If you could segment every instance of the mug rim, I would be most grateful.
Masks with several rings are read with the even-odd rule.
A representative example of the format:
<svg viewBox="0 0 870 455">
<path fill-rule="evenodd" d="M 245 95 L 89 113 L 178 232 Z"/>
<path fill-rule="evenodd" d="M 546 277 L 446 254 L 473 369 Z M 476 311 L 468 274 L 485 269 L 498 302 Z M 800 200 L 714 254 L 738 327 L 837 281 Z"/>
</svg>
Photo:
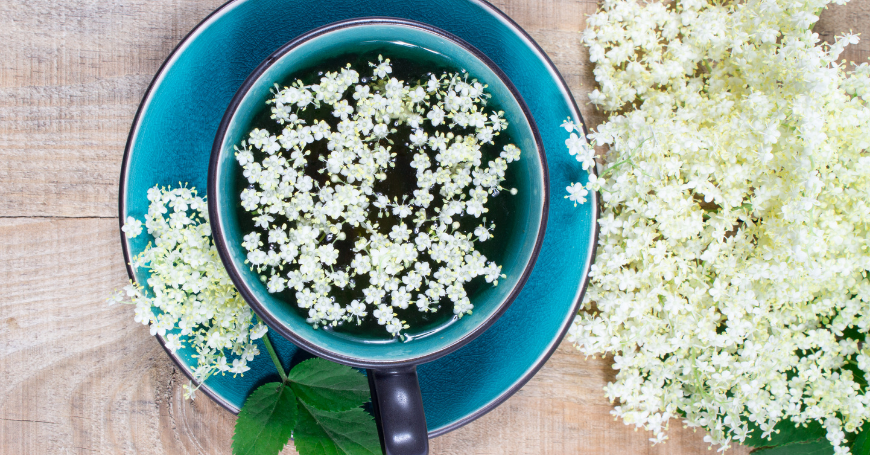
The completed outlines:
<svg viewBox="0 0 870 455">
<path fill-rule="evenodd" d="M 431 361 L 450 354 L 473 340 L 495 323 L 519 295 L 529 278 L 538 258 L 546 231 L 549 208 L 549 173 L 543 141 L 532 114 L 519 92 L 504 72 L 488 57 L 476 48 L 452 33 L 422 22 L 406 19 L 382 16 L 370 16 L 339 21 L 319 27 L 304 33 L 283 45 L 261 62 L 248 76 L 233 96 L 221 120 L 212 146 L 207 179 L 208 208 L 213 240 L 221 261 L 239 293 L 260 319 L 270 328 L 301 348 L 328 360 L 358 368 L 378 368 L 417 365 Z M 468 52 L 488 67 L 508 90 L 518 105 L 529 125 L 541 165 L 542 204 L 540 221 L 536 238 L 529 258 L 516 284 L 495 310 L 483 321 L 442 348 L 425 354 L 397 360 L 381 360 L 352 357 L 322 347 L 296 332 L 272 314 L 254 294 L 248 286 L 231 257 L 221 222 L 221 212 L 217 204 L 217 173 L 220 159 L 223 154 L 223 142 L 230 124 L 243 100 L 253 86 L 265 72 L 288 53 L 305 43 L 320 36 L 343 29 L 379 24 L 404 26 L 444 38 Z"/>
</svg>

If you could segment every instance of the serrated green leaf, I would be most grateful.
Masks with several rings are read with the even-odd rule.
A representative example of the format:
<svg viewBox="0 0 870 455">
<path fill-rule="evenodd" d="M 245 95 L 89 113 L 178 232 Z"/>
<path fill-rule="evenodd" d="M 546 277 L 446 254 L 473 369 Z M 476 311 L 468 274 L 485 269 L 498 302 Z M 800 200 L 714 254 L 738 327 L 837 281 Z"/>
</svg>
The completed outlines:
<svg viewBox="0 0 870 455">
<path fill-rule="evenodd" d="M 834 452 L 833 446 L 825 439 L 810 442 L 787 444 L 772 448 L 752 451 L 752 455 L 832 455 Z"/>
<path fill-rule="evenodd" d="M 292 389 L 274 381 L 259 387 L 246 399 L 239 413 L 233 437 L 232 448 L 234 455 L 269 455 L 278 454 L 289 440 L 298 419 L 297 399 Z"/>
<path fill-rule="evenodd" d="M 778 433 L 775 431 L 771 434 L 770 439 L 760 437 L 762 431 L 755 425 L 750 422 L 750 437 L 746 438 L 742 444 L 751 447 L 775 447 L 783 445 L 804 442 L 816 441 L 825 438 L 826 434 L 826 430 L 815 420 L 808 422 L 806 427 L 796 427 L 795 423 L 790 420 L 784 420 L 777 423 L 774 428 Z"/>
<path fill-rule="evenodd" d="M 344 455 L 342 451 L 338 448 L 329 436 L 308 411 L 304 408 L 304 404 L 299 414 L 299 419 L 293 435 L 296 450 L 302 455 Z"/>
<path fill-rule="evenodd" d="M 370 391 L 367 379 L 363 374 L 349 367 L 318 358 L 314 358 L 302 362 L 293 368 L 287 376 L 297 397 L 311 407 L 326 411 L 342 411 L 357 408 L 370 400 Z"/>
<path fill-rule="evenodd" d="M 299 414 L 299 421 L 294 431 L 294 441 L 298 452 L 303 455 L 382 455 L 377 428 L 373 418 L 361 408 L 335 412 L 325 411 L 309 406 L 304 402 L 300 401 Z"/>
</svg>

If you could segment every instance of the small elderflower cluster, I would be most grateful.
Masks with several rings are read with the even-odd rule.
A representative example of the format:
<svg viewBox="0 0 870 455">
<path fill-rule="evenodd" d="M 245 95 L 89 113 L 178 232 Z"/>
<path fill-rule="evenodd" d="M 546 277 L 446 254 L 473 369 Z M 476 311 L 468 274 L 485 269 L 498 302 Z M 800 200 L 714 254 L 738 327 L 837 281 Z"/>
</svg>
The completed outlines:
<svg viewBox="0 0 870 455">
<path fill-rule="evenodd" d="M 484 218 L 470 234 L 459 227 L 464 214 L 480 218 L 485 212 L 488 198 L 499 193 L 508 163 L 520 159 L 520 149 L 511 143 L 503 147 L 499 156 L 483 164 L 483 149 L 508 126 L 501 112 L 485 112 L 488 96 L 481 83 L 453 73 L 409 84 L 389 76 L 393 72 L 389 59 L 379 58 L 369 82 L 350 66 L 322 75 L 318 84 L 306 85 L 299 79 L 288 87 L 274 87 L 271 114 L 281 128 L 278 134 L 255 128 L 235 154 L 251 186 L 240 193 L 242 207 L 254 214 L 255 229 L 243 238 L 249 264 L 261 273 L 270 293 L 294 289 L 297 306 L 308 311 L 308 322 L 315 326 L 336 326 L 345 321 L 360 321 L 370 313 L 389 334 L 405 339 L 401 331 L 410 327 L 395 311 L 411 307 L 423 312 L 435 311 L 446 295 L 457 318 L 471 313 L 473 306 L 463 286 L 479 275 L 496 285 L 502 269 L 475 249 L 475 243 L 490 239 L 495 226 Z M 416 188 L 409 194 L 387 196 L 388 179 L 409 179 L 416 176 Z M 352 290 L 359 279 L 363 291 L 349 302 L 339 302 L 331 293 L 332 289 Z M 391 147 L 397 142 L 407 142 L 401 161 L 410 162 L 408 170 L 398 168 L 390 178 L 387 172 L 396 166 L 398 153 Z M 316 119 L 309 125 L 299 116 L 303 111 L 323 108 L 332 119 Z M 400 138 L 399 129 L 408 134 Z"/>
<path fill-rule="evenodd" d="M 126 300 L 135 305 L 135 321 L 150 326 L 150 334 L 163 336 L 166 348 L 173 352 L 187 345 L 194 349 L 197 366 L 193 372 L 193 380 L 201 384 L 215 372 L 241 374 L 250 369 L 247 364 L 260 352 L 254 342 L 266 334 L 268 328 L 261 323 L 252 324 L 253 313 L 236 289 L 221 262 L 212 241 L 210 226 L 204 214 L 207 209 L 205 200 L 198 196 L 195 189 L 182 188 L 162 189 L 156 186 L 148 190 L 149 210 L 145 217 L 145 227 L 154 240 L 130 262 L 133 268 L 145 267 L 151 272 L 145 287 L 134 281 L 108 300 L 112 303 L 120 303 Z M 130 239 L 142 234 L 143 222 L 129 216 L 122 229 Z M 191 397 L 196 388 L 185 384 L 186 397 Z M 235 357 L 230 364 L 228 359 L 231 355 Z"/>
<path fill-rule="evenodd" d="M 574 203 L 575 207 L 579 204 L 583 204 L 587 201 L 586 196 L 591 192 L 599 191 L 605 179 L 599 178 L 592 170 L 596 167 L 595 156 L 595 149 L 582 137 L 583 133 L 583 126 L 575 124 L 569 117 L 561 126 L 571 135 L 565 142 L 567 148 L 570 155 L 574 156 L 577 161 L 581 163 L 581 168 L 588 173 L 588 180 L 586 184 L 575 182 L 565 188 L 568 193 L 565 197 Z"/>
<path fill-rule="evenodd" d="M 858 40 L 850 34 L 824 45 L 810 29 L 829 0 L 755 0 L 743 2 L 680 0 L 670 3 L 605 0 L 600 10 L 589 18 L 583 36 L 599 87 L 588 96 L 611 117 L 588 137 L 609 148 L 601 187 L 603 204 L 597 260 L 592 268 L 588 302 L 572 327 L 571 338 L 587 355 L 613 353 L 617 377 L 604 391 L 618 403 L 613 414 L 654 433 L 654 442 L 663 441 L 671 417 L 709 430 L 706 441 L 728 447 L 730 440 L 743 441 L 750 435 L 750 423 L 761 429 L 752 437 L 769 437 L 778 421 L 821 424 L 837 454 L 849 454 L 848 440 L 870 417 L 870 349 L 862 341 L 870 329 L 870 201 L 870 66 L 864 62 L 850 71 L 837 60 L 846 45 Z"/>
</svg>

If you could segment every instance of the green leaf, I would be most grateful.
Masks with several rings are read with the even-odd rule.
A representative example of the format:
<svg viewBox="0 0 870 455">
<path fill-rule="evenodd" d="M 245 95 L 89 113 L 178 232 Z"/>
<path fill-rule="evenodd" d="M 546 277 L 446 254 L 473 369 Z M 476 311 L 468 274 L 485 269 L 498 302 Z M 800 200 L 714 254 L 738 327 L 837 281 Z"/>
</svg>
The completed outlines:
<svg viewBox="0 0 870 455">
<path fill-rule="evenodd" d="M 853 455 L 870 455 L 870 421 L 866 421 L 862 426 L 861 431 L 857 436 L 850 446 L 850 449 Z"/>
<path fill-rule="evenodd" d="M 356 408 L 344 411 L 332 412 L 319 410 L 300 401 L 299 421 L 294 431 L 294 439 L 297 451 L 302 455 L 382 455 L 377 428 L 373 418 L 361 408 Z"/>
<path fill-rule="evenodd" d="M 868 431 L 863 431 L 857 438 L 851 446 L 850 449 L 853 455 L 870 455 L 870 441 L 868 441 Z"/>
<path fill-rule="evenodd" d="M 318 358 L 314 358 L 300 363 L 288 374 L 288 379 L 297 397 L 311 407 L 325 411 L 342 411 L 357 408 L 370 400 L 370 390 L 366 377 L 355 369 Z"/>
<path fill-rule="evenodd" d="M 752 451 L 752 455 L 832 455 L 834 452 L 833 446 L 825 439 L 816 441 L 803 443 L 797 443 L 782 445 L 778 447 L 771 448 Z"/>
<path fill-rule="evenodd" d="M 749 423 L 750 431 L 750 436 L 744 440 L 743 445 L 751 447 L 774 447 L 796 443 L 815 441 L 826 438 L 826 431 L 819 422 L 814 420 L 807 423 L 806 427 L 802 426 L 798 427 L 790 420 L 786 419 L 779 422 L 774 427 L 775 431 L 770 436 L 770 440 L 761 437 L 761 431 L 754 423 Z"/>
<path fill-rule="evenodd" d="M 291 388 L 277 382 L 272 382 L 259 387 L 247 398 L 242 407 L 238 416 L 233 437 L 232 448 L 234 455 L 269 455 L 278 454 L 290 439 L 293 427 L 297 425 L 298 415 L 296 396 Z"/>
</svg>

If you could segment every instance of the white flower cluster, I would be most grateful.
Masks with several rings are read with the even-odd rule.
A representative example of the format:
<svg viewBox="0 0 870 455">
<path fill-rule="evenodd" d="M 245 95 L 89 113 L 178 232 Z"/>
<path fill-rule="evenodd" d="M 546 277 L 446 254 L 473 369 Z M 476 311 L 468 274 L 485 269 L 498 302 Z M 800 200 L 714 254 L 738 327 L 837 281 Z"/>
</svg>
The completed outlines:
<svg viewBox="0 0 870 455">
<path fill-rule="evenodd" d="M 194 349 L 197 366 L 193 371 L 193 379 L 200 384 L 216 372 L 241 374 L 251 369 L 246 365 L 260 352 L 253 342 L 267 333 L 267 327 L 261 323 L 252 324 L 253 312 L 237 291 L 221 262 L 212 241 L 210 226 L 205 215 L 207 210 L 206 202 L 196 194 L 196 190 L 187 188 L 161 189 L 156 186 L 148 190 L 149 210 L 145 217 L 144 227 L 155 240 L 130 262 L 133 268 L 144 267 L 149 270 L 148 288 L 134 282 L 109 299 L 110 303 L 119 303 L 129 299 L 135 306 L 135 321 L 150 326 L 151 335 L 158 334 L 164 338 L 166 348 L 173 352 L 187 345 Z M 130 239 L 142 234 L 142 222 L 129 216 L 122 229 Z M 185 389 L 189 397 L 195 390 L 186 384 Z M 227 357 L 231 355 L 235 357 L 230 365 Z"/>
<path fill-rule="evenodd" d="M 600 191 L 604 179 L 599 179 L 597 175 L 592 171 L 596 165 L 595 160 L 595 149 L 582 137 L 583 131 L 583 127 L 574 123 L 570 118 L 561 125 L 570 133 L 570 137 L 565 141 L 569 154 L 575 157 L 581 164 L 582 169 L 588 173 L 588 180 L 585 185 L 578 182 L 573 183 L 566 188 L 568 195 L 564 196 L 574 203 L 575 208 L 579 204 L 583 204 L 587 201 L 586 197 L 590 192 Z"/>
<path fill-rule="evenodd" d="M 496 285 L 502 269 L 475 249 L 475 243 L 490 240 L 494 226 L 484 218 L 471 234 L 460 228 L 460 220 L 465 214 L 479 218 L 487 212 L 487 198 L 499 193 L 508 163 L 520 159 L 520 149 L 512 144 L 504 146 L 499 156 L 483 164 L 483 150 L 507 125 L 502 112 L 487 113 L 484 108 L 488 97 L 483 85 L 458 74 L 433 75 L 419 83 L 408 84 L 393 77 L 390 61 L 379 58 L 369 82 L 350 66 L 323 75 L 318 84 L 306 85 L 300 79 L 286 88 L 275 87 L 272 112 L 281 129 L 276 135 L 264 129 L 254 129 L 235 154 L 251 186 L 241 193 L 242 208 L 253 213 L 256 229 L 243 238 L 249 264 L 264 275 L 269 292 L 277 293 L 293 288 L 298 306 L 308 311 L 308 322 L 317 327 L 355 320 L 357 324 L 370 313 L 389 334 L 404 337 L 400 332 L 410 327 L 395 311 L 412 307 L 422 312 L 435 311 L 446 295 L 457 318 L 471 313 L 473 306 L 463 285 L 479 275 Z M 414 193 L 390 198 L 381 191 L 388 179 L 409 179 L 416 176 Z M 361 279 L 362 293 L 350 302 L 340 302 L 330 293 L 333 288 L 352 290 Z M 299 116 L 307 109 L 321 109 L 321 105 L 331 111 L 331 120 L 317 119 L 308 124 Z M 406 142 L 410 169 L 395 169 L 397 154 L 391 145 Z M 394 133 L 408 126 L 406 138 Z M 322 153 L 311 150 L 326 143 Z"/>
<path fill-rule="evenodd" d="M 592 102 L 612 114 L 589 138 L 609 148 L 601 187 L 603 203 L 598 250 L 585 310 L 576 319 L 569 336 L 589 355 L 612 353 L 618 375 L 605 389 L 607 397 L 618 402 L 613 414 L 653 432 L 655 442 L 662 441 L 671 418 L 710 430 L 706 440 L 727 449 L 730 440 L 745 441 L 752 421 L 766 438 L 778 421 L 789 420 L 797 425 L 818 420 L 838 454 L 850 453 L 844 439 L 870 419 L 870 399 L 865 380 L 870 377 L 870 349 L 861 341 L 870 329 L 870 153 L 870 66 L 864 62 L 849 72 L 837 59 L 845 46 L 858 40 L 850 34 L 827 46 L 809 29 L 828 0 L 752 0 L 741 2 L 682 0 L 670 3 L 606 0 L 583 32 L 599 87 L 589 95 Z"/>
</svg>

